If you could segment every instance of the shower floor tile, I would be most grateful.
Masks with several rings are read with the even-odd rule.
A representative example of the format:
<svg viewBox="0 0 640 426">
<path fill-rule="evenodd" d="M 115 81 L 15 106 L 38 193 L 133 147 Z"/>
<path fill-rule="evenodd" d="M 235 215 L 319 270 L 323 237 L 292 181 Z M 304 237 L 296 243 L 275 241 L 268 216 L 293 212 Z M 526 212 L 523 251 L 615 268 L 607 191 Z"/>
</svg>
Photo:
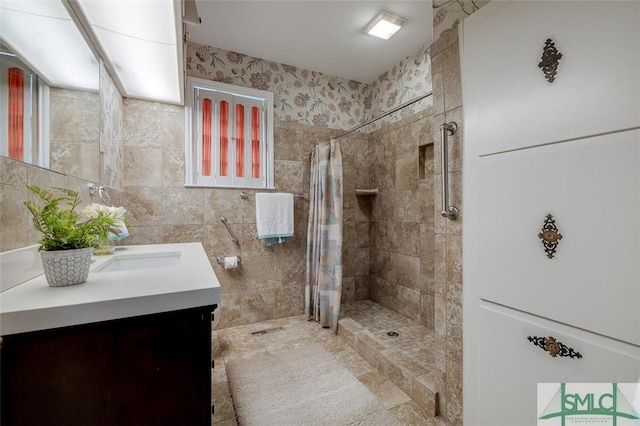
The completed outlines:
<svg viewBox="0 0 640 426">
<path fill-rule="evenodd" d="M 440 420 L 432 418 L 438 411 L 439 398 L 438 391 L 443 389 L 442 377 L 446 367 L 446 360 L 443 354 L 434 351 L 436 336 L 434 332 L 371 300 L 365 300 L 342 306 L 340 319 L 339 335 L 359 353 L 373 364 L 382 375 L 402 389 L 412 400 L 412 405 L 406 405 L 396 410 L 396 414 L 406 419 L 412 419 L 421 413 L 433 421 Z"/>
</svg>

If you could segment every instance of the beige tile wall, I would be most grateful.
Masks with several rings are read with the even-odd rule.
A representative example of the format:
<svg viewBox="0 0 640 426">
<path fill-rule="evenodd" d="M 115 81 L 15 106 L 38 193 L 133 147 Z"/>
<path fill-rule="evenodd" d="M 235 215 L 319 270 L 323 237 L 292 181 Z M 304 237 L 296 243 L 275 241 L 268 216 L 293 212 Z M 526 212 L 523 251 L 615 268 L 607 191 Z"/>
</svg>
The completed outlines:
<svg viewBox="0 0 640 426">
<path fill-rule="evenodd" d="M 306 199 L 295 199 L 295 235 L 283 244 L 267 247 L 257 238 L 254 191 L 246 190 L 249 199 L 240 198 L 241 189 L 184 188 L 184 108 L 163 104 L 127 99 L 124 103 L 125 179 L 125 206 L 129 209 L 134 228 L 127 243 L 132 244 L 202 241 L 221 285 L 222 295 L 218 328 L 233 326 L 303 313 L 309 176 L 310 170 L 309 153 L 314 145 L 335 135 L 337 131 L 290 122 L 275 122 L 275 185 L 278 191 L 304 194 Z M 367 276 L 368 262 L 359 265 L 360 279 L 356 280 L 356 250 L 358 246 L 357 231 L 368 236 L 367 215 L 356 213 L 355 187 L 357 180 L 368 181 L 368 140 L 355 134 L 341 139 L 345 177 L 343 298 L 345 302 L 368 297 Z M 234 270 L 226 270 L 215 262 L 215 256 L 242 255 L 241 267 Z M 239 239 L 239 244 L 234 244 L 221 220 L 225 216 Z M 367 238 L 360 234 L 365 250 Z M 356 215 L 362 219 L 356 227 Z"/>
<path fill-rule="evenodd" d="M 370 198 L 371 207 L 370 290 L 371 299 L 429 328 L 434 327 L 433 248 L 434 244 L 433 195 L 433 154 L 432 109 L 430 108 L 370 134 L 372 157 L 370 186 L 379 190 L 379 195 Z"/>
<path fill-rule="evenodd" d="M 30 197 L 34 197 L 24 185 L 29 183 L 45 187 L 60 186 L 78 191 L 83 201 L 82 206 L 95 202 L 100 202 L 97 196 L 91 196 L 88 189 L 89 181 L 59 173 L 0 156 L 0 252 L 36 244 L 40 238 L 40 234 L 33 229 L 31 215 L 22 203 Z M 124 197 L 122 192 L 108 187 L 108 192 L 115 204 L 120 205 Z"/>
<path fill-rule="evenodd" d="M 288 122 L 277 122 L 275 132 L 275 182 L 278 190 L 305 194 L 305 200 L 295 200 L 296 236 L 283 245 L 267 248 L 256 238 L 254 190 L 247 201 L 240 198 L 238 189 L 184 188 L 184 108 L 152 102 L 125 99 L 123 115 L 123 138 L 125 142 L 125 191 L 109 190 L 115 205 L 124 205 L 134 226 L 125 244 L 137 244 L 202 241 L 221 283 L 223 296 L 219 328 L 303 313 L 309 173 L 308 154 L 314 144 L 328 139 L 339 131 Z M 407 147 L 406 137 L 424 141 L 415 132 L 424 132 L 425 112 L 415 118 L 407 118 L 395 125 L 388 134 L 380 130 L 372 138 L 355 132 L 341 139 L 344 168 L 344 210 L 343 303 L 368 299 L 370 295 L 370 261 L 380 264 L 377 258 L 388 253 L 371 249 L 389 235 L 379 235 L 374 219 L 381 199 L 387 197 L 384 189 L 381 198 L 355 196 L 355 188 L 370 188 L 370 182 L 390 171 L 377 165 L 371 146 L 384 146 L 396 156 L 393 138 L 404 140 L 398 147 L 398 199 L 393 198 L 388 206 L 399 218 L 396 232 L 401 242 L 398 256 L 400 279 L 404 284 L 399 297 L 410 302 L 405 310 L 415 318 L 423 305 L 432 299 L 425 294 L 425 262 L 429 263 L 429 257 L 419 256 L 418 251 L 425 252 L 427 246 L 419 246 L 419 234 L 425 232 L 426 222 L 418 226 L 427 206 L 413 196 L 418 193 L 424 200 L 430 184 L 410 179 L 404 163 L 417 167 L 417 159 L 404 154 Z M 59 185 L 79 190 L 86 202 L 99 201 L 89 196 L 85 181 L 1 157 L 0 201 L 0 249 L 6 250 L 36 243 L 38 238 L 32 230 L 27 211 L 21 203 L 29 194 L 23 184 L 29 182 L 47 186 Z M 215 257 L 237 254 L 244 258 L 238 270 L 225 270 L 215 262 Z M 233 244 L 220 219 L 225 216 L 240 239 L 240 246 Z M 417 145 L 410 149 L 412 156 L 416 156 Z M 376 138 L 385 138 L 385 145 L 380 145 Z"/>
<path fill-rule="evenodd" d="M 275 130 L 275 182 L 279 191 L 305 194 L 305 200 L 295 199 L 296 236 L 284 244 L 268 248 L 256 239 L 254 191 L 249 191 L 249 200 L 241 200 L 238 189 L 184 188 L 184 109 L 180 107 L 125 98 L 123 106 L 124 175 L 125 191 L 108 188 L 114 204 L 124 206 L 133 225 L 130 236 L 122 244 L 137 244 L 202 241 L 222 285 L 222 302 L 219 328 L 303 313 L 309 173 L 309 153 L 313 145 L 341 132 L 289 122 L 277 122 Z M 344 220 L 343 303 L 369 298 L 370 225 L 371 201 L 355 195 L 355 188 L 368 187 L 371 162 L 369 137 L 355 132 L 341 139 L 344 169 Z M 99 200 L 88 195 L 87 181 L 0 157 L 0 250 L 7 250 L 37 243 L 38 235 L 33 231 L 27 211 L 22 203 L 29 195 L 24 183 L 34 183 L 44 186 L 58 185 L 78 190 L 87 204 Z M 242 255 L 241 267 L 236 270 L 225 270 L 215 262 L 215 256 Z M 234 245 L 220 220 L 224 215 L 240 239 L 240 245 Z"/>
<path fill-rule="evenodd" d="M 370 134 L 371 168 L 369 186 L 379 188 L 380 194 L 367 200 L 370 210 L 370 297 L 379 303 L 436 331 L 434 350 L 444 357 L 446 364 L 442 366 L 442 377 L 434 378 L 441 388 L 440 403 L 442 415 L 450 425 L 462 424 L 462 226 L 464 211 L 462 204 L 462 163 L 463 125 L 457 28 L 453 28 L 431 46 L 434 85 L 433 110 L 427 110 Z M 450 203 L 460 208 L 460 218 L 454 222 L 440 216 L 441 181 L 439 124 L 454 120 L 460 130 L 449 139 L 449 163 Z M 420 161 L 420 145 L 424 151 Z M 419 179 L 422 166 L 423 179 Z"/>
<path fill-rule="evenodd" d="M 102 61 L 100 61 L 100 116 L 99 131 L 101 154 L 102 154 L 100 183 L 105 186 L 122 190 L 124 186 L 123 176 L 124 172 L 123 159 L 123 98 L 114 82 Z"/>
<path fill-rule="evenodd" d="M 435 328 L 437 336 L 436 350 L 447 357 L 446 370 L 443 379 L 446 389 L 443 396 L 444 413 L 450 425 L 462 424 L 462 232 L 462 225 L 464 218 L 464 207 L 462 203 L 462 159 L 464 131 L 462 109 L 458 36 L 457 24 L 450 30 L 444 32 L 438 40 L 431 45 L 430 52 L 432 60 L 434 114 L 433 139 L 439 142 L 439 125 L 445 122 L 456 121 L 458 128 L 457 133 L 449 138 L 449 169 L 450 203 L 460 209 L 460 215 L 456 222 L 440 217 L 440 208 L 442 172 L 440 162 L 440 143 L 434 144 L 434 194 L 437 201 L 434 212 L 435 226 L 434 270 Z"/>
<path fill-rule="evenodd" d="M 99 125 L 99 93 L 55 88 L 51 87 L 50 93 L 50 166 L 52 170 L 63 171 L 71 175 L 98 182 L 100 178 Z"/>
</svg>

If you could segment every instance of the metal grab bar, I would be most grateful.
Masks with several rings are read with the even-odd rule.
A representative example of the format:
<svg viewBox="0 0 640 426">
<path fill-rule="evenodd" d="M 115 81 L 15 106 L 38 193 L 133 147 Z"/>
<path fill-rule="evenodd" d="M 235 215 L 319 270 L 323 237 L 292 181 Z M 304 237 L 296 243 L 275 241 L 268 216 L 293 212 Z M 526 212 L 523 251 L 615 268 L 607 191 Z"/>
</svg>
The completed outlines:
<svg viewBox="0 0 640 426">
<path fill-rule="evenodd" d="M 232 238 L 232 242 L 238 244 L 238 239 L 230 227 L 230 226 L 226 217 L 222 217 L 220 221 L 224 224 Z"/>
<path fill-rule="evenodd" d="M 458 209 L 454 206 L 449 206 L 449 188 L 448 165 L 448 136 L 455 134 L 457 130 L 457 125 L 454 121 L 447 123 L 440 124 L 441 148 L 441 162 L 442 184 L 442 205 L 441 216 L 445 217 L 451 220 L 456 220 L 459 213 Z"/>
</svg>

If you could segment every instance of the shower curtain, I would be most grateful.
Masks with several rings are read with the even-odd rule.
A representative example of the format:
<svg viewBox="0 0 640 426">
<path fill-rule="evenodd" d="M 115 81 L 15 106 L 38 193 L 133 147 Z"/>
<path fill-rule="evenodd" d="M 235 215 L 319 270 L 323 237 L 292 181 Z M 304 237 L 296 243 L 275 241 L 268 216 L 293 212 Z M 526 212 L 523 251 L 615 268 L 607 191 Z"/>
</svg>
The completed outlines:
<svg viewBox="0 0 640 426">
<path fill-rule="evenodd" d="M 339 318 L 342 283 L 343 196 L 342 159 L 339 141 L 332 140 L 318 145 L 312 150 L 311 167 L 309 212 L 306 265 L 305 314 L 319 322 L 322 327 L 329 328 L 336 332 Z"/>
</svg>

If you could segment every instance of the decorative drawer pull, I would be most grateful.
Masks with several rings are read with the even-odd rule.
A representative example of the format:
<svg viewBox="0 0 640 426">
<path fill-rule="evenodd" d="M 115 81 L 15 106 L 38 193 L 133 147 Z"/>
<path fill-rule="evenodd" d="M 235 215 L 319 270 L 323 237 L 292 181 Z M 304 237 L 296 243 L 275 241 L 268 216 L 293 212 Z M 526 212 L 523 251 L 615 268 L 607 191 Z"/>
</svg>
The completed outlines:
<svg viewBox="0 0 640 426">
<path fill-rule="evenodd" d="M 538 66 L 542 71 L 544 75 L 546 80 L 550 83 L 554 81 L 557 73 L 559 62 L 563 55 L 559 52 L 554 43 L 552 39 L 547 39 L 544 46 L 542 56 Z"/>
<path fill-rule="evenodd" d="M 580 353 L 558 341 L 553 337 L 544 337 L 528 336 L 527 339 L 535 345 L 548 352 L 549 352 L 550 356 L 554 357 L 558 356 L 563 357 L 577 358 L 579 359 L 583 357 Z"/>
<path fill-rule="evenodd" d="M 538 235 L 544 247 L 545 252 L 550 260 L 554 257 L 556 250 L 560 240 L 562 239 L 562 235 L 559 233 L 553 217 L 551 214 L 547 214 L 547 215 L 540 233 Z"/>
</svg>

